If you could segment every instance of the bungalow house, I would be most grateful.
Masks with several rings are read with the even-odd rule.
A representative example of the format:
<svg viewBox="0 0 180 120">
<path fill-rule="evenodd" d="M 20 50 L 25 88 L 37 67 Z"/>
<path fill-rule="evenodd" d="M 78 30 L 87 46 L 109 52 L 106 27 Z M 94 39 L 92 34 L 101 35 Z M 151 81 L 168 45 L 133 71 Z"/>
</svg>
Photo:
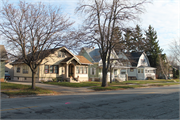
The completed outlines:
<svg viewBox="0 0 180 120">
<path fill-rule="evenodd" d="M 62 48 L 50 49 L 42 52 L 44 53 L 41 54 L 48 53 L 47 55 L 40 58 L 43 59 L 42 63 L 38 68 L 37 75 L 36 73 L 35 79 L 36 77 L 36 82 L 45 81 L 51 81 L 55 78 L 59 79 L 60 80 L 66 80 L 69 82 L 77 82 L 88 81 L 88 66 L 92 64 L 92 63 L 82 56 L 76 56 L 72 53 L 65 47 L 60 47 Z M 14 80 L 23 81 L 31 81 L 32 77 L 30 68 L 25 64 L 23 63 L 21 59 L 19 59 L 12 63 L 12 64 L 14 67 Z"/>
<path fill-rule="evenodd" d="M 125 53 L 125 54 L 120 52 L 118 55 L 120 59 L 123 59 L 126 63 L 125 65 L 131 68 L 129 69 L 123 69 L 121 70 L 121 74 L 129 73 L 128 74 L 128 79 L 135 80 L 141 80 L 152 79 L 156 79 L 156 68 L 151 67 L 147 56 L 145 53 L 146 52 L 137 52 Z"/>
<path fill-rule="evenodd" d="M 8 60 L 7 53 L 4 47 L 4 45 L 0 45 L 0 81 L 3 82 L 4 82 L 5 74 L 5 61 Z"/>
<path fill-rule="evenodd" d="M 101 81 L 102 79 L 102 64 L 101 55 L 100 57 L 99 49 L 91 48 L 84 48 L 86 47 L 82 48 L 79 54 L 79 55 L 83 56 L 87 59 L 92 63 L 94 64 L 92 65 L 90 65 L 88 69 L 89 71 L 88 76 L 89 74 L 89 79 L 93 81 Z M 123 64 L 121 62 L 117 60 L 118 58 L 118 57 L 114 50 L 113 50 L 110 57 L 111 61 L 112 69 L 112 79 L 115 80 L 116 78 L 119 79 L 123 81 L 125 81 L 126 77 L 122 75 L 121 77 L 120 73 L 120 69 L 124 68 Z M 107 80 L 109 83 L 110 79 L 110 70 L 111 72 L 110 68 L 108 71 Z"/>
</svg>

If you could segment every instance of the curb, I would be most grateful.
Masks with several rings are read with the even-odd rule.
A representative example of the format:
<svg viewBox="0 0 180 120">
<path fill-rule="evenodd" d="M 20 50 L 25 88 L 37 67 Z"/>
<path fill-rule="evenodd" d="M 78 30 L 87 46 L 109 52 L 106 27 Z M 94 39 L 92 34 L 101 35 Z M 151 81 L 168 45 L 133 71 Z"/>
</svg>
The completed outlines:
<svg viewBox="0 0 180 120">
<path fill-rule="evenodd" d="M 1 99 L 9 98 L 11 97 L 5 94 L 1 93 Z"/>
</svg>

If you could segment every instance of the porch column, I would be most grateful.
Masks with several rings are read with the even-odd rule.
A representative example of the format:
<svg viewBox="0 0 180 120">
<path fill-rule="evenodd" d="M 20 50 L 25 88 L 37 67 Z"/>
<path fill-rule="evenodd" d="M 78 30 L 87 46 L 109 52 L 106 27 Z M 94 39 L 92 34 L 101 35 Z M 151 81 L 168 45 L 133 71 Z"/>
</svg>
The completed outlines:
<svg viewBox="0 0 180 120">
<path fill-rule="evenodd" d="M 68 64 L 66 64 L 66 78 L 68 78 L 68 73 L 69 69 L 68 68 Z"/>
<path fill-rule="evenodd" d="M 74 76 L 76 79 L 76 66 L 74 64 Z"/>
</svg>

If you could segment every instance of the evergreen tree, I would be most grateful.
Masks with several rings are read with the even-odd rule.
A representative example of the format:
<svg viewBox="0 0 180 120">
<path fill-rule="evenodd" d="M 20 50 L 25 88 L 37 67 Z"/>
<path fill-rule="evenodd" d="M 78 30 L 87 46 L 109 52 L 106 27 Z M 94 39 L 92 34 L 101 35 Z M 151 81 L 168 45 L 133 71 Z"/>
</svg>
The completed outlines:
<svg viewBox="0 0 180 120">
<path fill-rule="evenodd" d="M 116 45 L 114 49 L 118 54 L 121 50 L 121 52 L 125 52 L 126 48 L 125 44 L 125 40 L 123 38 L 123 31 L 118 28 L 120 27 L 117 27 L 115 28 L 114 39 L 118 39 L 116 40 L 119 41 L 119 44 Z"/>
<path fill-rule="evenodd" d="M 177 78 L 176 73 L 176 71 L 173 67 L 173 78 Z"/>
<path fill-rule="evenodd" d="M 143 52 L 144 50 L 144 43 L 145 45 L 144 41 L 143 34 L 141 29 L 139 25 L 136 25 L 136 27 L 133 32 L 133 39 L 134 45 L 133 43 L 134 47 L 134 51 L 137 52 Z"/>
<path fill-rule="evenodd" d="M 132 52 L 134 49 L 134 44 L 133 46 L 134 43 L 132 37 L 133 39 L 133 32 L 130 28 L 126 28 L 128 29 L 125 29 L 124 38 L 126 49 L 125 53 L 126 52 Z"/>
<path fill-rule="evenodd" d="M 145 31 L 145 49 L 144 49 L 146 53 L 149 58 L 149 59 L 151 66 L 151 67 L 155 67 L 157 68 L 159 61 L 158 54 L 161 54 L 163 50 L 161 49 L 159 45 L 159 41 L 157 39 L 157 34 L 153 27 L 150 25 L 149 26 L 149 27 L 147 31 Z"/>
</svg>

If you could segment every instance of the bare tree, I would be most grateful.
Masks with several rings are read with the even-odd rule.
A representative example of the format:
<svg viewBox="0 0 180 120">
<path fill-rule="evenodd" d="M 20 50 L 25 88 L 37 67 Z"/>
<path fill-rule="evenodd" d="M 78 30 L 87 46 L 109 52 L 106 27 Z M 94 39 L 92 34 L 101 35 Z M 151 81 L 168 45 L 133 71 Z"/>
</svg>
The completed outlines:
<svg viewBox="0 0 180 120">
<path fill-rule="evenodd" d="M 169 77 L 169 71 L 170 67 L 169 62 L 166 57 L 166 54 L 161 54 L 163 55 L 159 54 L 158 55 L 159 59 L 159 63 L 162 73 L 167 81 L 168 77 Z"/>
<path fill-rule="evenodd" d="M 82 0 L 81 2 L 80 0 L 78 7 L 76 8 L 76 12 L 82 14 L 85 19 L 84 26 L 82 30 L 83 31 L 85 32 L 85 36 L 83 40 L 82 41 L 82 42 L 92 46 L 96 44 L 99 48 L 99 50 L 101 57 L 103 65 L 103 74 L 102 87 L 108 86 L 107 85 L 106 79 L 107 75 L 108 69 L 110 65 L 110 57 L 112 50 L 117 44 L 122 43 L 118 40 L 120 39 L 115 39 L 116 37 L 115 32 L 117 28 L 117 27 L 122 28 L 123 28 L 125 23 L 132 21 L 137 20 L 139 14 L 144 12 L 144 6 L 142 6 L 146 3 L 149 3 L 148 0 L 87 0 L 89 1 Z"/>
<path fill-rule="evenodd" d="M 65 39 L 67 36 L 67 32 L 72 24 L 74 22 L 70 22 L 69 18 L 66 16 L 62 14 L 60 7 L 54 7 L 50 5 L 48 6 L 45 5 L 40 2 L 36 4 L 33 4 L 25 2 L 19 1 L 19 4 L 15 6 L 15 5 L 7 3 L 2 1 L 3 3 L 2 9 L 0 12 L 1 21 L 0 22 L 0 33 L 6 40 L 8 44 L 12 49 L 15 52 L 10 54 L 17 58 L 22 59 L 24 63 L 28 65 L 30 67 L 32 74 L 32 89 L 35 89 L 35 74 L 37 71 L 38 66 L 42 63 L 43 57 L 47 55 L 47 51 L 48 52 L 53 52 L 51 51 L 46 50 L 50 48 L 55 48 L 58 46 L 62 46 L 66 42 Z M 18 53 L 20 54 L 15 54 Z"/>
<path fill-rule="evenodd" d="M 173 57 L 176 61 L 175 62 L 177 61 L 178 64 L 180 64 L 180 37 L 179 40 L 175 40 L 171 43 L 170 48 L 170 52 L 172 53 Z"/>
</svg>

